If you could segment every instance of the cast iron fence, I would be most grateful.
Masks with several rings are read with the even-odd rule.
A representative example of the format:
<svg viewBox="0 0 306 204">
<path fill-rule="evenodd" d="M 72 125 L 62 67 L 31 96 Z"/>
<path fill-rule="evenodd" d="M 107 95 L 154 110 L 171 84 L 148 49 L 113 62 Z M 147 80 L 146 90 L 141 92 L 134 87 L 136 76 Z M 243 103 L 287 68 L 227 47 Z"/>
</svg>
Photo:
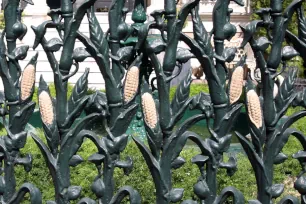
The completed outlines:
<svg viewBox="0 0 306 204">
<path fill-rule="evenodd" d="M 284 184 L 273 184 L 273 173 L 274 165 L 284 162 L 287 158 L 282 149 L 291 135 L 296 137 L 304 148 L 293 156 L 300 161 L 302 169 L 294 185 L 301 197 L 285 196 L 279 203 L 306 203 L 306 188 L 305 163 L 306 139 L 303 133 L 289 127 L 295 122 L 306 115 L 306 111 L 302 110 L 287 117 L 283 116 L 291 105 L 306 107 L 306 93 L 293 91 L 298 69 L 290 68 L 285 78 L 280 76 L 286 68 L 286 62 L 299 54 L 306 60 L 306 21 L 302 6 L 302 0 L 295 0 L 283 11 L 282 0 L 271 0 L 271 8 L 262 8 L 256 13 L 262 18 L 251 22 L 245 27 L 241 27 L 244 33 L 244 38 L 241 47 L 249 43 L 253 50 L 258 68 L 261 72 L 261 80 L 255 84 L 249 76 L 245 84 L 243 79 L 244 73 L 245 56 L 237 65 L 230 75 L 225 63 L 234 60 L 236 48 L 226 48 L 223 41 L 232 39 L 236 32 L 236 27 L 230 23 L 230 15 L 233 10 L 228 7 L 231 0 L 217 0 L 213 12 L 213 30 L 207 31 L 202 23 L 198 10 L 199 0 L 191 0 L 181 8 L 177 17 L 175 0 L 165 0 L 164 10 L 154 11 L 151 15 L 154 20 L 147 20 L 143 0 L 136 0 L 132 16 L 133 25 L 125 24 L 126 12 L 124 0 L 113 0 L 109 10 L 109 31 L 103 32 L 95 15 L 94 6 L 95 0 L 84 0 L 73 14 L 73 2 L 69 0 L 61 0 L 61 9 L 52 10 L 47 14 L 52 18 L 33 28 L 35 35 L 33 49 L 41 45 L 45 52 L 53 72 L 56 91 L 56 97 L 52 99 L 48 86 L 41 76 L 38 91 L 39 105 L 46 142 L 34 134 L 31 135 L 43 155 L 53 181 L 55 191 L 54 200 L 47 203 L 67 204 L 72 200 L 79 199 L 79 203 L 120 203 L 126 196 L 132 204 L 141 203 L 141 195 L 131 186 L 123 186 L 115 193 L 115 186 L 113 177 L 115 168 L 122 168 L 127 175 L 133 169 L 133 162 L 131 158 L 122 159 L 120 155 L 127 145 L 128 137 L 125 133 L 138 108 L 137 98 L 140 98 L 147 138 L 146 144 L 137 137 L 132 137 L 144 158 L 152 176 L 155 186 L 156 203 L 161 204 L 180 201 L 185 190 L 180 188 L 172 188 L 172 169 L 177 169 L 184 165 L 185 159 L 179 156 L 185 145 L 187 140 L 193 141 L 200 149 L 202 153 L 193 157 L 192 162 L 199 167 L 200 175 L 193 188 L 198 200 L 184 200 L 183 204 L 204 203 L 224 203 L 230 198 L 233 203 L 244 203 L 245 199 L 242 193 L 233 187 L 227 187 L 217 194 L 217 171 L 222 168 L 226 169 L 229 177 L 237 171 L 237 160 L 232 155 L 226 163 L 223 159 L 223 155 L 229 147 L 232 138 L 231 129 L 244 105 L 247 109 L 251 139 L 237 132 L 236 134 L 253 167 L 257 185 L 257 199 L 248 202 L 268 204 L 283 193 Z M 30 152 L 23 157 L 19 150 L 25 146 L 27 138 L 25 127 L 36 105 L 32 100 L 35 86 L 35 73 L 38 55 L 36 54 L 22 72 L 18 62 L 26 57 L 29 46 L 16 47 L 16 39 L 22 39 L 28 30 L 21 21 L 20 0 L 9 0 L 4 9 L 6 27 L 0 38 L 0 72 L 5 90 L 5 96 L 0 111 L 7 134 L 0 138 L 0 158 L 1 162 L 0 193 L 1 203 L 21 203 L 26 193 L 30 194 L 30 202 L 34 204 L 42 203 L 41 191 L 28 182 L 16 189 L 15 165 L 23 165 L 26 172 L 31 170 L 32 159 Z M 70 166 L 76 166 L 84 160 L 76 154 L 86 137 L 97 147 L 97 152 L 88 159 L 97 166 L 97 177 L 93 180 L 92 190 L 97 198 L 80 198 L 81 186 L 71 186 Z M 171 102 L 169 98 L 169 83 L 180 71 L 174 73 L 174 67 L 180 67 L 191 58 L 197 58 L 203 67 L 211 94 L 201 93 L 194 97 L 189 97 L 191 78 L 190 72 L 181 82 Z M 74 88 L 71 96 L 67 98 L 67 87 L 69 79 L 78 72 L 79 64 L 88 57 L 93 57 L 98 65 L 105 81 L 106 93 L 97 92 L 89 96 L 86 95 L 89 69 L 80 77 Z M 204 139 L 187 129 L 202 120 L 206 120 L 210 138 Z M 286 30 L 295 11 L 298 15 L 298 37 Z M 193 24 L 193 39 L 181 32 L 185 21 L 190 14 Z M 106 134 L 101 137 L 86 128 L 91 123 L 101 123 L 105 128 Z M 89 18 L 89 38 L 78 30 L 85 14 Z M 200 110 L 200 114 L 195 115 L 178 124 L 187 108 Z M 58 37 L 47 41 L 45 34 L 49 28 L 55 28 L 58 32 Z M 254 37 L 258 28 L 267 29 L 267 37 Z M 161 38 L 153 38 L 148 34 L 151 29 L 159 29 Z M 156 74 L 156 86 L 148 79 L 154 70 Z M 178 48 L 178 41 L 184 41 L 190 49 Z M 161 52 L 165 52 L 163 63 L 159 62 L 157 55 Z M 76 39 L 82 42 L 85 47 L 75 48 Z M 54 53 L 58 51 L 62 48 L 60 60 L 56 60 Z M 153 100 L 152 91 L 158 91 L 158 100 Z M 88 116 L 76 121 L 84 110 Z M 282 47 L 285 38 L 292 46 Z M 244 6 L 242 0 L 233 0 L 237 4 Z M 32 0 L 22 0 L 32 4 Z M 214 46 L 210 43 L 212 36 Z"/>
</svg>

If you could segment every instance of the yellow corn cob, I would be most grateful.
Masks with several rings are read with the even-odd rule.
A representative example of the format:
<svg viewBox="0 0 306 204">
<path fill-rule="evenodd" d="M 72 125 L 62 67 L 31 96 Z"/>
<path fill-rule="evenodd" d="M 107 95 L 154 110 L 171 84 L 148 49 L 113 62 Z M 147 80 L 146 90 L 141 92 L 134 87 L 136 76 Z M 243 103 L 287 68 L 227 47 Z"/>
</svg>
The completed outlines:
<svg viewBox="0 0 306 204">
<path fill-rule="evenodd" d="M 151 94 L 149 93 L 144 93 L 142 96 L 142 107 L 144 115 L 145 122 L 147 123 L 149 127 L 154 128 L 156 126 L 157 122 L 157 115 L 155 103 L 153 98 Z"/>
<path fill-rule="evenodd" d="M 230 104 L 232 104 L 239 100 L 240 97 L 242 93 L 243 87 L 243 81 L 244 71 L 243 67 L 239 66 L 234 71 L 232 75 L 232 79 L 231 80 L 229 93 L 230 97 Z"/>
<path fill-rule="evenodd" d="M 35 68 L 34 66 L 30 64 L 24 70 L 22 75 L 21 84 L 21 98 L 22 100 L 26 100 L 31 94 L 31 92 L 35 82 Z"/>
<path fill-rule="evenodd" d="M 39 104 L 42 121 L 47 125 L 53 124 L 52 123 L 54 118 L 53 107 L 51 98 L 47 92 L 46 91 L 42 91 L 39 95 Z"/>
<path fill-rule="evenodd" d="M 128 101 L 132 100 L 136 93 L 138 89 L 139 83 L 139 68 L 135 66 L 132 66 L 127 73 L 124 88 L 124 101 L 126 102 L 130 102 Z"/>
<path fill-rule="evenodd" d="M 254 125 L 258 128 L 262 127 L 262 112 L 259 98 L 257 94 L 254 90 L 251 90 L 247 92 L 247 98 L 248 114 L 251 121 Z"/>
</svg>

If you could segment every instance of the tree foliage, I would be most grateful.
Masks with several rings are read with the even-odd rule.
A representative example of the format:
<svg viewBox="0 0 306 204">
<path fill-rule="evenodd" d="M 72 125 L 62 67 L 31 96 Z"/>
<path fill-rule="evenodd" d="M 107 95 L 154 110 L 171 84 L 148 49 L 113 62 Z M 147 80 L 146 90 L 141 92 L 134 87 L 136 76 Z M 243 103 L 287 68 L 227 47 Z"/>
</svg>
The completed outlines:
<svg viewBox="0 0 306 204">
<path fill-rule="evenodd" d="M 252 13 L 250 21 L 251 20 L 260 19 L 260 18 L 256 13 L 257 10 L 261 8 L 269 8 L 270 6 L 270 1 L 272 0 L 251 0 L 251 5 Z M 304 78 L 306 77 L 304 73 L 303 60 L 302 58 L 298 56 L 299 57 L 295 57 L 292 61 L 288 62 L 289 67 L 290 66 L 294 66 L 299 67 L 299 74 L 298 72 L 299 77 Z M 288 29 L 289 30 L 296 35 L 298 34 L 298 24 L 297 15 L 295 12 L 294 14 L 291 21 L 290 22 Z M 283 9 L 287 8 L 288 6 L 292 1 L 293 0 L 283 0 Z M 257 33 L 258 36 L 262 36 L 266 34 L 266 30 L 264 29 L 260 29 L 260 32 Z M 303 4 L 304 12 L 306 12 L 306 3 L 304 2 Z M 267 52 L 271 51 L 269 50 L 271 49 L 267 49 Z M 287 45 L 287 43 L 285 42 L 283 43 Z"/>
</svg>

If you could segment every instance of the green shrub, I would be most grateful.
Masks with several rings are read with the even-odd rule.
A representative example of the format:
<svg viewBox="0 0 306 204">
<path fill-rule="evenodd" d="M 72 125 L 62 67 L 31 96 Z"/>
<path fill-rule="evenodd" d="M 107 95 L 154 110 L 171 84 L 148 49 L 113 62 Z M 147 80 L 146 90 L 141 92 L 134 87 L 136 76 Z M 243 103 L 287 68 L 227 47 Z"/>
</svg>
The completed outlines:
<svg viewBox="0 0 306 204">
<path fill-rule="evenodd" d="M 121 187 L 125 185 L 130 185 L 139 191 L 142 197 L 142 203 L 147 204 L 155 203 L 154 186 L 152 178 L 143 158 L 136 145 L 131 141 L 121 156 L 123 159 L 127 156 L 131 156 L 134 162 L 134 166 L 133 170 L 129 176 L 124 176 L 122 171 L 118 168 L 115 172 L 115 180 L 117 188 Z M 22 151 L 24 153 L 31 153 L 33 156 L 33 168 L 31 172 L 27 173 L 20 167 L 16 167 L 16 174 L 18 186 L 25 182 L 30 182 L 37 186 L 42 192 L 44 203 L 48 200 L 53 200 L 54 192 L 52 181 L 42 155 L 33 140 L 29 137 L 25 147 Z M 218 174 L 218 188 L 219 192 L 224 188 L 228 186 L 234 186 L 242 192 L 247 200 L 256 198 L 256 183 L 253 170 L 249 161 L 243 154 L 238 154 L 238 171 L 231 177 L 227 176 L 225 170 L 221 169 Z M 193 192 L 193 186 L 197 180 L 199 175 L 199 171 L 197 167 L 190 162 L 192 157 L 200 153 L 198 149 L 193 147 L 183 149 L 181 155 L 187 162 L 182 168 L 173 171 L 173 187 L 185 188 L 184 199 L 195 198 Z M 90 189 L 91 184 L 97 174 L 95 166 L 86 161 L 76 167 L 71 167 L 71 181 L 72 185 L 78 185 L 82 186 L 82 197 L 88 197 L 95 198 Z M 299 163 L 290 157 L 284 164 L 278 165 L 275 169 L 275 183 L 281 183 L 290 176 L 296 176 L 300 169 Z M 86 160 L 89 156 L 97 151 L 96 147 L 87 139 L 77 153 Z M 300 147 L 296 140 L 290 139 L 284 150 L 287 155 L 291 155 L 296 152 Z M 42 138 L 42 131 L 39 130 L 40 134 Z M 287 171 L 291 171 L 289 176 Z"/>
<path fill-rule="evenodd" d="M 207 84 L 191 84 L 190 89 L 190 94 L 189 96 L 191 97 L 196 95 L 201 92 L 209 93 L 209 89 Z M 174 86 L 170 88 L 170 100 L 172 100 L 175 94 L 175 92 L 177 88 L 177 86 Z"/>
</svg>

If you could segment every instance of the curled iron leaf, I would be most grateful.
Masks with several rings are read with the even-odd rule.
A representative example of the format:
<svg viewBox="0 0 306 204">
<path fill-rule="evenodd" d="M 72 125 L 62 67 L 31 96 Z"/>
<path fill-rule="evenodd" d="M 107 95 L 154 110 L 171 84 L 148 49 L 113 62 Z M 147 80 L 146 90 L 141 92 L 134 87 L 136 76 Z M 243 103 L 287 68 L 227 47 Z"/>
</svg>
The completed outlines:
<svg viewBox="0 0 306 204">
<path fill-rule="evenodd" d="M 78 186 L 69 186 L 67 190 L 67 196 L 68 200 L 75 200 L 79 198 L 81 194 L 82 187 Z"/>
<path fill-rule="evenodd" d="M 60 39 L 56 38 L 53 38 L 47 42 L 45 46 L 46 50 L 50 52 L 56 52 L 60 50 L 60 49 L 63 45 L 62 41 Z"/>
<path fill-rule="evenodd" d="M 125 134 L 118 137 L 116 137 L 115 136 L 114 141 L 108 140 L 110 139 L 105 139 L 106 146 L 108 150 L 111 153 L 109 154 L 117 153 L 117 154 L 123 151 L 125 148 L 127 144 L 128 140 L 128 135 Z"/>
<path fill-rule="evenodd" d="M 288 204 L 288 203 L 292 204 L 296 204 L 300 203 L 299 199 L 291 195 L 286 195 L 288 196 L 284 196 L 279 202 L 279 204 Z"/>
<path fill-rule="evenodd" d="M 256 42 L 256 48 L 259 50 L 263 52 L 268 48 L 271 43 L 266 37 L 260 37 Z"/>
<path fill-rule="evenodd" d="M 68 152 L 70 158 L 75 154 L 76 154 L 79 149 L 81 146 L 84 140 L 84 139 L 88 139 L 92 141 L 98 149 L 98 151 L 104 154 L 106 154 L 106 150 L 105 145 L 101 139 L 93 132 L 88 130 L 83 129 L 75 135 L 74 136 L 71 141 L 69 150 L 68 150 L 59 156 L 66 156 L 64 155 Z M 86 127 L 86 124 L 85 125 Z"/>
<path fill-rule="evenodd" d="M 212 117 L 213 113 L 213 107 L 211 101 L 210 95 L 206 93 L 201 92 L 193 98 L 190 105 L 190 109 L 192 110 L 197 109 L 201 111 L 209 118 Z"/>
<path fill-rule="evenodd" d="M 205 164 L 209 159 L 209 157 L 207 156 L 201 155 L 203 154 L 199 154 L 195 156 L 191 159 L 191 162 L 195 164 L 200 168 L 204 166 Z"/>
<path fill-rule="evenodd" d="M 117 193 L 111 200 L 109 203 L 110 204 L 114 204 L 121 203 L 121 202 L 126 196 L 130 196 L 129 197 L 130 204 L 141 204 L 141 198 L 139 193 L 131 187 L 129 186 L 124 186 L 120 188 Z"/>
<path fill-rule="evenodd" d="M 40 44 L 44 37 L 46 33 L 46 29 L 49 28 L 56 27 L 56 23 L 54 23 L 54 22 L 50 20 L 51 21 L 46 21 L 39 25 L 38 27 L 32 26 L 31 27 L 33 30 L 35 34 L 35 38 L 33 46 L 34 51 L 35 50 L 39 44 Z"/>
<path fill-rule="evenodd" d="M 277 134 L 273 135 L 273 136 L 266 145 L 268 150 L 273 150 L 272 156 L 274 156 L 276 161 L 276 158 L 281 159 L 281 158 L 285 159 L 284 157 L 287 155 L 283 155 L 280 152 L 288 141 L 290 135 L 294 136 L 299 140 L 302 145 L 303 143 L 303 148 L 306 149 L 306 139 L 303 133 L 293 128 L 289 128 L 282 134 Z"/>
<path fill-rule="evenodd" d="M 77 62 L 82 62 L 87 58 L 92 56 L 87 52 L 86 48 L 82 47 L 80 47 L 76 48 L 73 52 L 73 56 L 72 54 L 73 59 Z"/>
<path fill-rule="evenodd" d="M 285 154 L 281 152 L 282 153 L 280 153 L 276 156 L 274 160 L 274 164 L 281 164 L 282 163 L 288 158 L 286 154 L 285 156 Z"/>
<path fill-rule="evenodd" d="M 29 183 L 24 183 L 19 189 L 18 191 L 14 193 L 14 194 L 7 203 L 8 204 L 10 204 L 21 203 L 27 193 L 29 193 L 30 201 L 31 204 L 42 204 L 42 196 L 38 188 Z"/>
<path fill-rule="evenodd" d="M 302 195 L 305 195 L 306 193 L 306 177 L 303 175 L 301 176 L 296 180 L 294 184 L 294 188 Z"/>
<path fill-rule="evenodd" d="M 97 178 L 99 179 L 96 179 L 93 183 L 91 187 L 91 189 L 93 192 L 97 197 L 98 198 L 104 197 L 103 196 L 105 192 L 105 186 L 103 180 L 101 178 Z"/>
<path fill-rule="evenodd" d="M 237 170 L 237 159 L 235 157 L 231 156 L 229 159 L 229 161 L 225 163 L 223 162 L 220 163 L 220 167 L 223 168 L 225 168 L 227 171 L 228 176 L 230 176 L 234 175 L 234 174 Z"/>
<path fill-rule="evenodd" d="M 282 134 L 294 123 L 303 117 L 306 116 L 306 110 L 303 110 L 293 114 L 285 119 L 283 123 L 282 123 L 277 127 L 278 131 L 275 131 L 274 135 L 275 134 Z"/>
<path fill-rule="evenodd" d="M 201 200 L 205 200 L 210 194 L 210 190 L 205 180 L 201 180 L 199 181 L 195 184 L 193 188 L 194 192 Z"/>
<path fill-rule="evenodd" d="M 209 139 L 204 140 L 198 135 L 196 133 L 185 130 L 184 131 L 183 133 L 173 133 L 164 147 L 164 151 L 162 155 L 161 162 L 161 168 L 163 168 L 163 166 L 168 166 L 169 164 L 169 159 L 173 160 L 174 158 L 178 157 L 180 153 L 185 145 L 188 139 L 196 144 L 200 149 L 203 155 L 205 155 L 209 157 L 210 158 L 213 165 L 213 168 L 216 168 L 217 163 L 216 162 L 214 154 L 210 144 Z M 199 115 L 199 117 L 195 116 L 188 121 L 188 119 L 185 123 L 198 121 L 194 119 L 200 119 L 202 115 Z M 180 136 L 175 136 L 178 135 Z"/>
<path fill-rule="evenodd" d="M 230 134 L 228 134 L 223 137 L 219 139 L 218 147 L 219 146 L 218 150 L 221 154 L 221 152 L 225 152 L 229 149 L 231 141 L 232 135 Z"/>
<path fill-rule="evenodd" d="M 240 46 L 241 48 L 245 47 L 246 44 L 251 40 L 255 33 L 258 27 L 264 26 L 263 25 L 263 21 L 261 20 L 253 20 L 255 21 L 251 21 L 246 27 L 240 26 L 242 31 L 243 31 L 244 35 L 243 41 Z"/>
<path fill-rule="evenodd" d="M 162 26 L 162 25 L 164 21 L 163 14 L 164 16 L 165 10 L 154 10 L 150 15 L 154 18 L 155 22 L 158 26 Z"/>
<path fill-rule="evenodd" d="M 302 167 L 306 165 L 306 151 L 303 151 L 301 150 L 291 156 L 294 157 L 292 158 L 299 160 L 300 163 Z"/>
<path fill-rule="evenodd" d="M 223 189 L 220 194 L 216 199 L 215 202 L 218 203 L 223 203 L 230 197 L 234 198 L 233 199 L 233 204 L 244 204 L 245 202 L 244 196 L 243 195 L 240 191 L 233 187 L 227 187 Z"/>
<path fill-rule="evenodd" d="M 182 48 L 178 48 L 177 52 L 176 59 L 179 63 L 183 63 L 182 64 L 187 62 L 188 61 L 192 58 L 194 57 L 194 56 L 189 49 Z"/>
<path fill-rule="evenodd" d="M 10 139 L 11 137 L 11 141 L 13 149 L 19 149 L 23 148 L 26 143 L 27 137 L 27 132 L 23 131 L 19 133 L 15 134 L 12 134 L 9 130 L 9 134 L 8 132 Z"/>
<path fill-rule="evenodd" d="M 46 14 L 49 16 L 50 16 L 53 22 L 58 23 L 60 22 L 60 20 L 59 16 L 61 12 L 60 8 L 56 8 L 58 9 L 50 9 L 48 13 Z"/>
<path fill-rule="evenodd" d="M 97 153 L 93 154 L 88 158 L 88 161 L 95 164 L 96 165 L 100 165 L 103 161 L 105 157 L 104 155 Z"/>
<path fill-rule="evenodd" d="M 84 161 L 84 159 L 79 155 L 73 155 L 71 159 L 69 161 L 69 166 L 75 167 Z"/>
<path fill-rule="evenodd" d="M 162 52 L 166 49 L 166 45 L 162 39 L 158 38 L 156 39 L 154 39 L 151 43 L 150 41 L 150 46 L 148 46 L 148 51 L 151 52 L 155 52 L 153 53 L 158 54 Z"/>
<path fill-rule="evenodd" d="M 132 59 L 133 53 L 133 51 L 134 47 L 132 46 L 129 46 L 121 48 L 117 51 L 117 56 L 119 61 L 124 61 L 128 62 Z"/>
<path fill-rule="evenodd" d="M 222 57 L 224 58 L 225 62 L 229 63 L 233 61 L 236 55 L 235 55 L 237 51 L 237 48 L 235 47 L 226 47 L 223 52 Z"/>
<path fill-rule="evenodd" d="M 292 58 L 297 56 L 300 54 L 291 46 L 285 46 L 282 50 L 282 60 L 285 61 L 292 59 Z"/>
<path fill-rule="evenodd" d="M 284 189 L 284 184 L 273 184 L 272 188 L 271 189 L 271 194 L 272 198 L 275 198 L 273 199 L 277 198 L 283 193 Z"/>
<path fill-rule="evenodd" d="M 12 57 L 16 60 L 22 60 L 26 58 L 27 57 L 27 53 L 29 48 L 29 46 L 25 45 L 26 46 L 21 46 L 16 48 L 11 52 L 13 53 L 10 53 Z"/>
<path fill-rule="evenodd" d="M 269 22 L 271 18 L 270 14 L 271 10 L 271 8 L 261 8 L 255 12 L 258 16 L 259 15 L 264 22 Z"/>
<path fill-rule="evenodd" d="M 129 175 L 131 172 L 133 168 L 133 161 L 131 157 L 127 156 L 126 159 L 126 161 L 116 161 L 115 164 L 116 167 L 122 168 L 125 174 L 125 175 Z"/>
<path fill-rule="evenodd" d="M 175 188 L 171 190 L 168 194 L 170 201 L 174 203 L 177 202 L 178 202 L 182 199 L 184 191 L 184 189 L 182 188 Z"/>
<path fill-rule="evenodd" d="M 30 172 L 32 168 L 32 163 L 33 159 L 31 155 L 30 154 L 26 154 L 25 157 L 20 157 L 16 158 L 15 163 L 21 165 L 23 165 L 26 172 Z"/>
<path fill-rule="evenodd" d="M 173 162 L 172 160 L 171 167 L 173 169 L 177 169 L 184 165 L 186 163 L 185 159 L 181 157 L 177 157 Z"/>
<path fill-rule="evenodd" d="M 107 98 L 105 94 L 105 93 L 98 91 L 97 90 L 94 94 L 90 95 L 89 99 L 86 105 L 85 110 L 86 114 L 88 115 L 92 113 L 98 113 L 103 115 L 104 116 L 108 115 L 109 114 L 108 107 Z"/>
</svg>

